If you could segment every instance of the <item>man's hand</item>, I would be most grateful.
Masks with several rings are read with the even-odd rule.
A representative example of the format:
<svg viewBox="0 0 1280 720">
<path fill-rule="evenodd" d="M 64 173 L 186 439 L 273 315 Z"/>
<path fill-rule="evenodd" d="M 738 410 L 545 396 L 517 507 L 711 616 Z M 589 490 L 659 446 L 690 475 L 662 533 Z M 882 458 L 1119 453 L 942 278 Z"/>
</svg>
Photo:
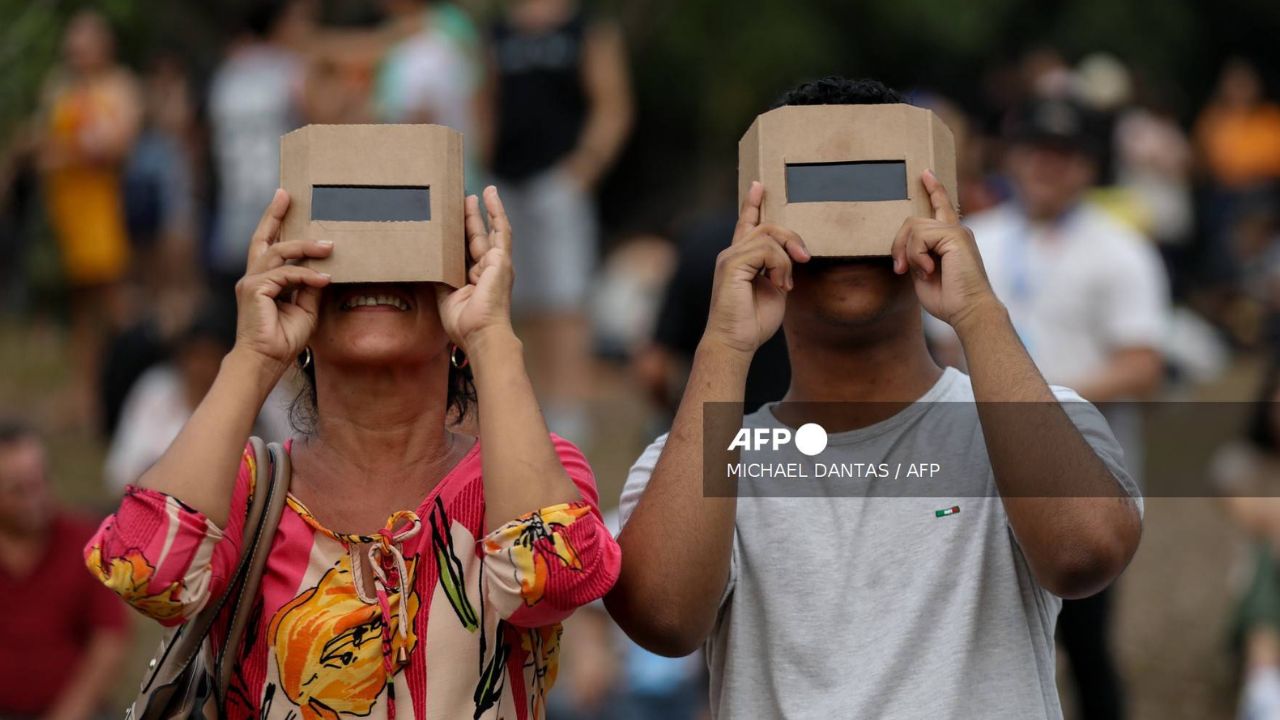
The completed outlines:
<svg viewBox="0 0 1280 720">
<path fill-rule="evenodd" d="M 742 206 L 731 245 L 718 255 L 709 316 L 703 339 L 750 356 L 779 329 L 783 318 L 786 293 L 793 288 L 792 262 L 807 262 L 811 257 L 801 238 L 794 232 L 772 224 L 760 224 L 760 209 L 764 192 L 763 186 L 756 181 L 751 187 Z"/>
<path fill-rule="evenodd" d="M 957 329 L 977 310 L 999 304 L 985 272 L 973 233 L 961 224 L 946 189 L 930 170 L 922 174 L 924 186 L 929 195 L 934 214 L 932 219 L 914 217 L 906 219 L 895 238 L 891 252 L 896 274 L 912 272 L 916 294 L 926 311 Z"/>
</svg>

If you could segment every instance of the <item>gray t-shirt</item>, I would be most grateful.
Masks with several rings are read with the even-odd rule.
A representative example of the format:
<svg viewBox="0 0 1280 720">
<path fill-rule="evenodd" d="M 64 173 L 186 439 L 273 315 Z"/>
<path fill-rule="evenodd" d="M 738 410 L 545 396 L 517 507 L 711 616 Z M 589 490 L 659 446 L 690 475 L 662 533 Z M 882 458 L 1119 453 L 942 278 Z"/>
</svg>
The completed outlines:
<svg viewBox="0 0 1280 720">
<path fill-rule="evenodd" d="M 717 622 L 707 644 L 713 716 L 720 718 L 984 718 L 1018 720 L 1062 717 L 1054 676 L 1054 628 L 1061 601 L 1037 584 L 1013 535 L 996 490 L 968 376 L 949 368 L 931 390 L 915 403 L 876 425 L 829 436 L 827 449 L 815 459 L 801 454 L 791 445 L 768 453 L 767 463 L 864 463 L 893 470 L 901 463 L 938 463 L 960 492 L 951 498 L 932 489 L 925 498 L 884 491 L 893 477 L 791 480 L 827 488 L 819 493 L 740 492 L 730 574 Z M 1074 423 L 1142 510 L 1137 488 L 1123 468 L 1122 452 L 1100 413 L 1071 390 L 1053 388 Z M 656 440 L 633 466 L 621 497 L 620 512 L 624 525 L 638 502 L 667 438 Z M 744 427 L 783 427 L 768 405 L 744 419 Z M 744 449 L 740 460 L 748 464 L 762 456 Z"/>
</svg>

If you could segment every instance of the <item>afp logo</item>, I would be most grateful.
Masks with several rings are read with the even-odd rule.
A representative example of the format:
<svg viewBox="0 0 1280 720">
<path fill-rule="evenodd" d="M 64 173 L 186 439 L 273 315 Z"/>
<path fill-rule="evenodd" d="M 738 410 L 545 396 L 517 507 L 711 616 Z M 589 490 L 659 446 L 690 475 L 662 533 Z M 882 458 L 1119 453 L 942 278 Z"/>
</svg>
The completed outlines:
<svg viewBox="0 0 1280 720">
<path fill-rule="evenodd" d="M 793 431 L 788 428 L 741 428 L 728 446 L 728 450 L 740 450 L 757 451 L 768 449 L 775 451 L 793 442 L 798 452 L 811 457 L 820 454 L 828 445 L 828 435 L 823 427 L 815 423 L 806 423 Z"/>
</svg>

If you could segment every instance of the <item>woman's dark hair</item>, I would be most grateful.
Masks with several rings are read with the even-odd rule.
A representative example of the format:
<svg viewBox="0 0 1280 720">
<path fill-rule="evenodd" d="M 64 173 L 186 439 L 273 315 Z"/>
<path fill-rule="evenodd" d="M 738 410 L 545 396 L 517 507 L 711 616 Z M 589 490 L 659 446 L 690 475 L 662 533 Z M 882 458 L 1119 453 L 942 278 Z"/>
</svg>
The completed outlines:
<svg viewBox="0 0 1280 720">
<path fill-rule="evenodd" d="M 851 79 L 832 75 L 817 80 L 806 82 L 786 92 L 771 105 L 770 109 L 786 106 L 810 105 L 890 104 L 906 102 L 901 94 L 877 80 L 869 79 Z"/>
<path fill-rule="evenodd" d="M 315 434 L 318 417 L 318 404 L 315 377 L 315 365 L 313 360 L 304 367 L 299 363 L 303 385 L 290 405 L 289 414 L 290 425 L 295 432 L 306 435 Z M 454 420 L 460 420 L 466 416 L 476 401 L 476 392 L 472 374 L 469 364 L 459 368 L 450 363 L 448 374 L 447 404 L 446 411 L 454 414 Z"/>
<path fill-rule="evenodd" d="M 1270 362 L 1264 376 L 1259 393 L 1253 405 L 1246 435 L 1247 439 L 1257 450 L 1270 454 L 1280 454 L 1280 431 L 1275 420 L 1275 396 L 1280 387 L 1280 356 Z"/>
</svg>

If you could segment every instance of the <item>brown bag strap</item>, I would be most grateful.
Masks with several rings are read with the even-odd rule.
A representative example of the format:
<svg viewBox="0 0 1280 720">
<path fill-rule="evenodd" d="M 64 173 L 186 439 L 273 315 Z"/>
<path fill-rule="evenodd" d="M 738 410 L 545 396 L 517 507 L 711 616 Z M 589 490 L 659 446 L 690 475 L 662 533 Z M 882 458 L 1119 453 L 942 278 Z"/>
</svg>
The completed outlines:
<svg viewBox="0 0 1280 720">
<path fill-rule="evenodd" d="M 151 674 L 143 683 L 140 691 L 144 696 L 156 689 L 175 682 L 198 657 L 213 626 L 229 599 L 239 598 L 238 592 L 251 566 L 257 542 L 269 517 L 269 502 L 272 492 L 255 492 L 247 509 L 239 559 L 226 588 L 216 601 L 209 603 L 193 617 L 178 627 L 173 635 L 166 641 L 161 655 L 153 659 Z M 256 436 L 248 439 L 256 460 L 256 487 L 271 489 L 272 483 L 269 455 L 266 445 Z M 278 523 L 278 513 L 274 522 Z"/>
<path fill-rule="evenodd" d="M 291 477 L 291 464 L 289 455 L 280 444 L 272 442 L 258 456 L 255 496 L 245 530 L 254 529 L 252 539 L 247 531 L 241 559 L 247 561 L 246 573 L 239 588 L 226 639 L 222 645 L 215 665 L 218 706 L 223 706 L 240 645 L 254 605 L 258 598 L 261 581 L 273 541 L 286 503 Z M 255 443 L 254 452 L 258 453 L 261 440 L 255 437 L 250 440 Z M 254 511 L 260 511 L 256 517 Z"/>
</svg>

